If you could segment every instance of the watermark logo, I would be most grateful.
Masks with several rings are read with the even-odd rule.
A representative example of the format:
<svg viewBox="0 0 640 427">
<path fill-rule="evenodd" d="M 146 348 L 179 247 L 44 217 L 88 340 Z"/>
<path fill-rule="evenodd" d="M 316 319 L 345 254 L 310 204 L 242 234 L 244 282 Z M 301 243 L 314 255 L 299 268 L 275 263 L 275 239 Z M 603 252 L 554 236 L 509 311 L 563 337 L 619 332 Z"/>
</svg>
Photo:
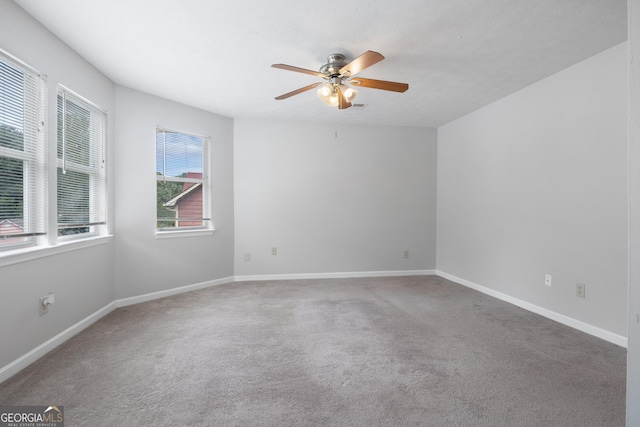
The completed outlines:
<svg viewBox="0 0 640 427">
<path fill-rule="evenodd" d="M 0 406 L 0 427 L 64 427 L 64 411 L 63 406 Z"/>
</svg>

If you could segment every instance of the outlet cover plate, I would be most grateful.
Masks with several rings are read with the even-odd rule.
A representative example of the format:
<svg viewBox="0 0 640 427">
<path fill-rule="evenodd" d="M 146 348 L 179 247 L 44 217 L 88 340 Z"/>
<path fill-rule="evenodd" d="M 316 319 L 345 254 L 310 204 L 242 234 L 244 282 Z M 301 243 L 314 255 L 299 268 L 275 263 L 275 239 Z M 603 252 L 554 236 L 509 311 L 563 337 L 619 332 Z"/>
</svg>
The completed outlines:
<svg viewBox="0 0 640 427">
<path fill-rule="evenodd" d="M 43 315 L 48 313 L 48 308 L 50 307 L 46 303 L 48 296 L 45 296 L 40 298 L 40 305 L 39 303 L 40 309 L 40 315 Z"/>
</svg>

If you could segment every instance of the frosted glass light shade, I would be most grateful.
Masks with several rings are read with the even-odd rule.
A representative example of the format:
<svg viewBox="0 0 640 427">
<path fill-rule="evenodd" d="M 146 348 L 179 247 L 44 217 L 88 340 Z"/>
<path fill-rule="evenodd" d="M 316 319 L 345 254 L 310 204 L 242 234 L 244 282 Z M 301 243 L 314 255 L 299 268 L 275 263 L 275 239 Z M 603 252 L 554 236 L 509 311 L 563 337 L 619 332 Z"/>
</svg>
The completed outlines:
<svg viewBox="0 0 640 427">
<path fill-rule="evenodd" d="M 356 96 L 357 92 L 355 89 L 350 87 L 343 84 L 337 85 L 328 82 L 323 84 L 319 87 L 317 91 L 318 97 L 324 101 L 327 105 L 332 106 L 338 106 L 339 102 L 338 97 L 338 87 L 341 90 L 346 100 L 350 102 Z"/>
</svg>

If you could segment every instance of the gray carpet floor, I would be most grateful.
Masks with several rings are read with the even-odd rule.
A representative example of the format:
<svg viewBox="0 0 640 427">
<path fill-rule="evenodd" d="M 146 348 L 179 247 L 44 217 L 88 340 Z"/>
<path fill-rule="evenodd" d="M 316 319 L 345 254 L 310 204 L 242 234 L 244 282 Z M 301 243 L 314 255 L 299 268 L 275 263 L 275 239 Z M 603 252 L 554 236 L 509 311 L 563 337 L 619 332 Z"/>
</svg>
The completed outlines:
<svg viewBox="0 0 640 427">
<path fill-rule="evenodd" d="M 64 405 L 66 426 L 546 426 L 624 426 L 627 350 L 433 275 L 414 277 L 248 282 L 219 286 L 115 310 L 0 386 L 0 405 Z"/>
</svg>

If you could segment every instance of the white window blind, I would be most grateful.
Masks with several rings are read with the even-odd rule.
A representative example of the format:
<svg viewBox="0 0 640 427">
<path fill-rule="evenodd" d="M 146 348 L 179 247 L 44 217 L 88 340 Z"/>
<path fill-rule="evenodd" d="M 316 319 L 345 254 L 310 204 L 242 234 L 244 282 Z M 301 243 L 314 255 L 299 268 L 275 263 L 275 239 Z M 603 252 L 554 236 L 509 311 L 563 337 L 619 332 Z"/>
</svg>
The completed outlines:
<svg viewBox="0 0 640 427">
<path fill-rule="evenodd" d="M 4 249 L 35 242 L 35 236 L 46 234 L 47 212 L 47 148 L 45 118 L 46 114 L 46 77 L 0 50 L 0 249 Z"/>
<path fill-rule="evenodd" d="M 60 86 L 58 91 L 57 104 L 58 127 L 57 166 L 57 227 L 59 236 L 95 234 L 101 234 L 106 220 L 106 165 L 105 152 L 106 130 L 106 112 L 67 89 Z"/>
<path fill-rule="evenodd" d="M 202 228 L 210 228 L 210 221 L 208 209 L 209 192 L 207 164 L 207 145 L 208 139 L 205 137 L 157 128 L 156 135 L 157 223 L 157 229 Z"/>
</svg>

